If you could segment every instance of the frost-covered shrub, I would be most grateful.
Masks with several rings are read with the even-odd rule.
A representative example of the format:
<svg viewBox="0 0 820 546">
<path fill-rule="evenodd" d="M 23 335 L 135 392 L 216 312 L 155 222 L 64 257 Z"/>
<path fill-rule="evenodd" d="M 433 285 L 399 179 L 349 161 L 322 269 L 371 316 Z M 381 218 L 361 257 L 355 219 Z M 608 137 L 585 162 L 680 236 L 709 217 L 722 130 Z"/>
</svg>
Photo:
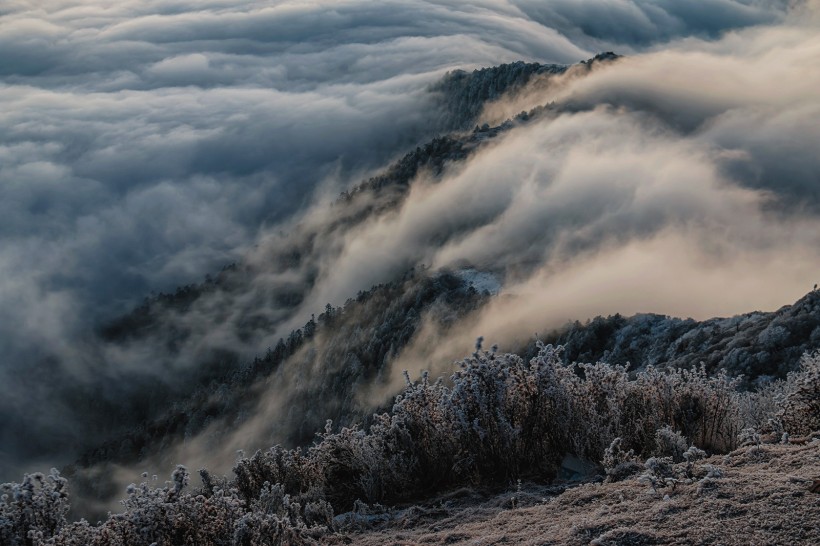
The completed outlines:
<svg viewBox="0 0 820 546">
<path fill-rule="evenodd" d="M 571 405 L 570 394 L 566 388 L 566 383 L 573 373 L 561 364 L 557 350 L 550 346 L 542 346 L 538 356 L 528 363 L 516 355 L 509 354 L 501 355 L 479 351 L 462 363 L 462 368 L 453 375 L 453 385 L 447 404 L 456 420 L 454 434 L 458 441 L 456 473 L 464 478 L 482 481 L 507 481 L 526 472 L 547 476 L 554 475 L 565 453 L 569 430 L 566 425 Z"/>
<path fill-rule="evenodd" d="M 682 455 L 684 460 L 691 465 L 693 463 L 706 457 L 706 452 L 694 446 L 690 446 Z"/>
<path fill-rule="evenodd" d="M 622 438 L 616 437 L 605 451 L 601 464 L 602 464 L 605 471 L 607 481 L 612 482 L 620 481 L 640 471 L 643 467 L 638 462 L 633 450 L 625 451 L 622 448 Z"/>
<path fill-rule="evenodd" d="M 656 454 L 660 456 L 668 456 L 672 458 L 674 462 L 680 462 L 684 460 L 684 455 L 689 447 L 685 438 L 678 432 L 673 430 L 667 425 L 657 430 L 656 435 Z"/>
<path fill-rule="evenodd" d="M 801 360 L 799 371 L 789 374 L 785 397 L 780 414 L 780 420 L 786 432 L 792 435 L 805 435 L 820 430 L 820 351 L 812 354 L 805 354 Z"/>
<path fill-rule="evenodd" d="M 738 435 L 738 444 L 741 446 L 754 446 L 759 448 L 761 443 L 761 436 L 757 430 L 751 427 L 743 428 Z"/>
<path fill-rule="evenodd" d="M 513 354 L 499 354 L 479 349 L 464 361 L 447 383 L 441 380 L 431 383 L 426 373 L 415 383 L 408 380 L 404 392 L 398 396 L 390 414 L 375 416 L 368 430 L 348 426 L 333 434 L 329 426 L 309 452 L 276 448 L 237 463 L 235 485 L 249 502 L 256 496 L 265 482 L 283 484 L 285 492 L 293 496 L 313 488 L 321 491 L 320 499 L 329 502 L 337 512 L 349 512 L 357 501 L 391 503 L 451 485 L 482 483 L 507 483 L 525 474 L 547 480 L 553 477 L 566 452 L 594 461 L 602 461 L 610 471 L 653 455 L 683 462 L 691 444 L 699 452 L 726 452 L 737 446 L 738 432 L 747 425 L 750 395 L 737 392 L 738 382 L 722 373 L 710 377 L 703 367 L 690 370 L 660 370 L 650 367 L 631 378 L 627 368 L 602 364 L 563 365 L 559 348 L 539 344 L 537 355 L 528 362 Z M 620 468 L 628 473 L 636 468 Z M 768 409 L 765 403 L 755 407 Z"/>
<path fill-rule="evenodd" d="M 310 501 L 305 505 L 304 512 L 304 519 L 305 523 L 308 528 L 319 527 L 324 527 L 327 529 L 333 529 L 333 524 L 334 512 L 331 505 L 326 500 Z"/>
<path fill-rule="evenodd" d="M 280 446 L 276 446 L 264 451 L 259 451 L 249 458 L 240 458 L 233 470 L 235 478 L 231 484 L 237 488 L 242 498 L 248 503 L 257 498 L 265 483 L 272 484 L 280 484 L 289 495 L 296 495 L 315 486 L 321 485 L 321 478 L 317 470 L 315 462 L 300 449 L 288 450 L 284 449 Z"/>
<path fill-rule="evenodd" d="M 613 469 L 620 464 L 629 461 L 634 461 L 635 459 L 634 451 L 630 450 L 627 452 L 622 449 L 622 439 L 618 437 L 611 442 L 609 447 L 605 450 L 602 462 L 605 469 Z"/>
<path fill-rule="evenodd" d="M 740 420 L 746 428 L 752 428 L 759 432 L 772 433 L 781 436 L 784 432 L 781 414 L 788 394 L 790 390 L 790 385 L 788 381 L 779 381 L 769 381 L 761 385 L 756 391 L 739 393 L 738 397 Z"/>
<path fill-rule="evenodd" d="M 697 482 L 696 496 L 701 496 L 715 489 L 718 483 L 717 480 L 723 477 L 723 473 L 721 469 L 710 464 L 706 464 L 703 469 L 706 471 L 706 475 Z"/>
<path fill-rule="evenodd" d="M 382 417 L 376 424 L 376 433 L 388 438 L 384 443 L 385 447 L 393 445 L 393 451 L 388 452 L 397 465 L 390 471 L 399 473 L 396 480 L 401 488 L 409 488 L 412 484 L 421 491 L 432 488 L 451 480 L 457 466 L 459 448 L 457 435 L 456 408 L 452 403 L 452 392 L 441 380 L 431 384 L 425 372 L 418 383 L 413 384 L 406 374 L 407 386 L 402 394 L 397 397 L 392 410 L 392 418 Z"/>
<path fill-rule="evenodd" d="M 704 366 L 688 370 L 676 370 L 668 374 L 668 384 L 665 390 L 670 394 L 668 398 L 659 400 L 660 404 L 654 410 L 664 412 L 665 423 L 677 430 L 691 443 L 710 452 L 727 452 L 735 447 L 736 435 L 742 424 L 740 420 L 738 390 L 739 379 L 728 377 L 723 370 L 714 375 L 707 374 Z"/>
<path fill-rule="evenodd" d="M 52 469 L 48 476 L 38 473 L 26 474 L 21 484 L 0 484 L 0 544 L 12 546 L 36 544 L 39 539 L 52 536 L 66 524 L 65 516 L 69 508 L 68 499 L 67 480 L 61 477 L 57 469 Z"/>
<path fill-rule="evenodd" d="M 121 512 L 94 527 L 83 521 L 65 525 L 67 505 L 65 482 L 58 474 L 27 476 L 21 484 L 4 484 L 0 512 L 0 544 L 105 545 L 226 544 L 299 544 L 314 541 L 334 528 L 334 513 L 355 511 L 366 505 L 389 504 L 426 494 L 437 488 L 478 483 L 507 484 L 524 475 L 549 481 L 567 453 L 603 464 L 611 482 L 644 470 L 642 480 L 657 488 L 696 478 L 695 462 L 710 453 L 727 452 L 752 437 L 758 443 L 763 426 L 777 433 L 810 431 L 818 427 L 817 395 L 820 376 L 820 355 L 804 357 L 801 370 L 784 383 L 771 383 L 756 393 L 740 393 L 737 381 L 723 374 L 708 375 L 703 367 L 690 370 L 660 370 L 650 367 L 632 377 L 626 367 L 600 364 L 563 365 L 560 348 L 538 344 L 538 354 L 528 362 L 513 354 L 476 350 L 449 379 L 431 382 L 425 373 L 418 382 L 408 381 L 389 413 L 374 416 L 368 428 L 350 426 L 333 433 L 331 423 L 308 450 L 275 447 L 237 460 L 233 479 L 221 479 L 201 470 L 203 488 L 188 493 L 188 472 L 180 466 L 162 488 L 146 483 L 130 486 Z"/>
<path fill-rule="evenodd" d="M 234 528 L 232 540 L 234 545 L 251 546 L 275 546 L 287 544 L 305 544 L 311 534 L 322 534 L 327 531 L 327 527 L 309 529 L 302 519 L 302 508 L 300 504 L 292 500 L 281 485 L 265 483 L 262 488 L 257 499 L 252 502 L 250 511 L 239 520 Z"/>
<path fill-rule="evenodd" d="M 679 432 L 685 443 L 691 443 L 711 452 L 726 452 L 735 446 L 737 433 L 742 423 L 737 388 L 738 382 L 722 373 L 710 377 L 703 367 L 690 370 L 659 370 L 650 366 L 631 380 L 626 368 L 599 363 L 594 365 L 578 365 L 578 376 L 564 377 L 564 387 L 569 391 L 571 403 L 567 425 L 570 429 L 570 445 L 576 454 L 598 462 L 612 441 L 619 436 L 622 440 L 624 449 L 646 457 L 659 449 L 657 432 L 665 427 Z"/>
<path fill-rule="evenodd" d="M 383 498 L 386 491 L 394 485 L 396 473 L 387 465 L 389 457 L 386 444 L 390 443 L 389 436 L 384 434 L 369 434 L 355 426 L 348 428 L 344 428 L 336 434 L 326 433 L 319 444 L 311 449 L 310 455 L 321 475 L 322 482 L 329 499 L 342 509 L 349 509 L 355 499 L 363 498 L 372 501 Z"/>
<path fill-rule="evenodd" d="M 644 465 L 646 471 L 639 477 L 639 481 L 646 483 L 654 490 L 661 487 L 672 486 L 676 484 L 677 480 L 671 457 L 651 457 L 646 460 Z"/>
<path fill-rule="evenodd" d="M 171 480 L 161 487 L 153 487 L 147 482 L 128 487 L 128 496 L 123 502 L 123 513 L 112 515 L 97 527 L 82 521 L 66 526 L 55 536 L 47 540 L 32 543 L 57 546 L 127 546 L 226 545 L 268 545 L 313 543 L 312 538 L 327 532 L 327 527 L 305 524 L 300 504 L 292 501 L 279 485 L 263 484 L 253 502 L 247 504 L 235 488 L 227 490 L 216 488 L 207 495 L 197 492 L 185 493 L 189 473 L 184 467 L 178 467 L 174 472 Z M 311 506 L 312 515 L 321 512 L 321 506 Z"/>
<path fill-rule="evenodd" d="M 631 432 L 625 435 L 621 422 L 625 419 L 632 419 L 632 413 L 637 415 L 633 421 L 635 427 L 642 428 L 643 421 L 638 415 L 645 412 L 638 398 L 629 396 L 629 379 L 626 367 L 599 363 L 576 365 L 577 373 L 570 367 L 562 377 L 561 388 L 567 391 L 569 407 L 566 412 L 566 420 L 564 424 L 568 434 L 569 446 L 576 455 L 595 461 L 600 461 L 606 450 L 615 438 L 620 437 L 627 449 L 632 450 L 636 448 L 638 453 L 644 451 L 639 444 L 645 443 L 633 440 L 635 435 Z"/>
<path fill-rule="evenodd" d="M 209 497 L 182 492 L 188 481 L 188 471 L 179 465 L 172 475 L 172 480 L 161 487 L 153 487 L 147 481 L 127 487 L 128 496 L 123 502 L 123 513 L 112 515 L 98 527 L 90 527 L 82 522 L 67 529 L 55 538 L 53 543 L 59 545 L 72 545 L 84 543 L 116 546 L 128 544 L 148 546 L 155 543 L 159 546 L 182 544 L 229 544 L 236 523 L 245 513 L 244 503 L 232 492 L 217 491 Z"/>
</svg>

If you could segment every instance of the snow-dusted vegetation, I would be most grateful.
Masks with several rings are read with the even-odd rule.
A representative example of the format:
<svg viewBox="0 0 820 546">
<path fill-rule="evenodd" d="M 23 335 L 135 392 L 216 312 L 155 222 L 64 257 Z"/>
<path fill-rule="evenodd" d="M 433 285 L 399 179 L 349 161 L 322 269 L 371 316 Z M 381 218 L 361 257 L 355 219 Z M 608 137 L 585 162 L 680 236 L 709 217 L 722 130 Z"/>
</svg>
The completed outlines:
<svg viewBox="0 0 820 546">
<path fill-rule="evenodd" d="M 747 382 L 764 382 L 774 376 L 784 378 L 788 372 L 796 367 L 802 354 L 813 351 L 820 346 L 820 292 L 814 290 L 796 302 L 771 313 L 755 312 L 727 318 L 718 318 L 702 321 L 649 314 L 626 317 L 619 315 L 595 318 L 584 324 L 576 321 L 546 337 L 550 341 L 565 346 L 565 360 L 569 362 L 602 360 L 615 364 L 651 365 L 687 368 L 703 362 L 710 373 L 724 368 L 731 376 L 740 377 Z"/>
<path fill-rule="evenodd" d="M 626 368 L 600 363 L 566 367 L 559 358 L 560 348 L 540 345 L 539 354 L 528 362 L 515 355 L 482 350 L 480 344 L 449 379 L 431 382 L 427 376 L 408 384 L 389 413 L 376 416 L 367 430 L 348 426 L 334 433 L 331 421 L 315 445 L 306 450 L 276 447 L 237 459 L 232 479 L 217 478 L 202 469 L 202 486 L 190 490 L 188 470 L 179 466 L 164 487 L 147 481 L 129 487 L 122 511 L 94 526 L 83 521 L 69 525 L 65 518 L 69 500 L 65 480 L 55 470 L 47 477 L 29 474 L 21 484 L 4 484 L 0 510 L 0 536 L 5 544 L 273 544 L 307 542 L 332 532 L 340 526 L 333 514 L 364 510 L 359 505 L 390 505 L 415 500 L 456 486 L 505 485 L 524 478 L 545 483 L 554 478 L 568 453 L 600 465 L 610 481 L 618 481 L 646 470 L 639 478 L 655 491 L 681 481 L 698 482 L 698 495 L 723 475 L 720 470 L 696 469 L 693 465 L 707 455 L 726 454 L 744 445 L 760 450 L 761 435 L 772 435 L 780 443 L 820 428 L 817 391 L 820 355 L 804 356 L 798 371 L 758 392 L 739 392 L 736 381 L 724 375 L 708 376 L 703 369 L 661 371 L 651 367 L 630 378 Z"/>
</svg>

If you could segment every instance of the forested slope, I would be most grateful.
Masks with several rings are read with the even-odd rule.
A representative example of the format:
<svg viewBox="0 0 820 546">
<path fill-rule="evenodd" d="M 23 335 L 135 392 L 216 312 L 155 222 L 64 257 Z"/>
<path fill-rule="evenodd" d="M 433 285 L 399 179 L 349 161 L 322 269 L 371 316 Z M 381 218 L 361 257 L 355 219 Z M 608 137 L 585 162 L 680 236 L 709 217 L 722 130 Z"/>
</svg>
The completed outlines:
<svg viewBox="0 0 820 546">
<path fill-rule="evenodd" d="M 115 444 L 134 427 L 162 431 L 200 430 L 201 425 L 189 426 L 187 418 L 169 416 L 181 414 L 175 407 L 198 405 L 208 392 L 225 390 L 238 374 L 258 380 L 254 358 L 279 363 L 299 345 L 297 333 L 310 318 L 333 306 L 328 300 L 311 300 L 318 285 L 334 281 L 325 265 L 343 253 L 343 242 L 355 237 L 363 225 L 387 218 L 401 208 L 411 190 L 413 182 L 421 178 L 433 182 L 508 130 L 549 112 L 545 108 L 494 127 L 487 126 L 437 137 L 404 155 L 385 170 L 342 193 L 336 200 L 266 238 L 239 263 L 231 264 L 201 282 L 181 286 L 172 292 L 152 295 L 130 313 L 107 322 L 98 329 L 108 367 L 99 372 L 113 377 L 109 388 L 90 396 L 84 387 L 65 394 L 72 406 L 93 416 L 95 433 Z M 467 73 L 460 70 L 447 75 L 429 91 L 439 98 L 442 110 L 454 119 L 452 127 L 470 127 L 480 114 L 483 105 L 519 89 L 536 76 L 544 78 L 566 72 L 567 66 L 514 63 Z M 410 257 L 397 261 L 376 279 L 376 285 L 389 285 L 423 264 Z M 163 371 L 159 381 L 141 375 L 138 362 L 150 359 Z M 594 64 L 618 58 L 606 53 L 576 67 L 586 71 Z M 141 453 L 144 440 L 127 441 L 123 452 Z M 369 285 L 344 295 L 344 300 L 370 291 Z M 442 241 L 459 237 L 458 230 L 438 235 Z M 110 446 L 91 450 L 109 454 Z M 281 351 L 280 337 L 288 350 Z M 102 460 L 104 455 L 89 460 Z"/>
<path fill-rule="evenodd" d="M 703 363 L 711 374 L 722 368 L 734 376 L 743 376 L 750 381 L 774 377 L 782 378 L 793 369 L 802 354 L 813 351 L 820 346 L 820 292 L 814 290 L 793 304 L 772 312 L 757 312 L 728 317 L 699 321 L 649 314 L 626 317 L 619 315 L 595 318 L 585 323 L 576 322 L 569 324 L 560 332 L 554 332 L 546 338 L 565 347 L 564 358 L 569 362 L 586 362 L 603 361 L 614 364 L 630 364 L 634 369 L 650 366 L 689 368 Z"/>
</svg>

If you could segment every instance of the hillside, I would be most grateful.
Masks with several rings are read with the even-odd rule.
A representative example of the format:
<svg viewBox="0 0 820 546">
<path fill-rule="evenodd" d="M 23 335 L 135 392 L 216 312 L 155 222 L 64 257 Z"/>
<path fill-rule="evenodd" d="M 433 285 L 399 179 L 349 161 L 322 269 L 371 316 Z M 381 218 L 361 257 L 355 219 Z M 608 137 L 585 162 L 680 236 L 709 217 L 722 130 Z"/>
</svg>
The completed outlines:
<svg viewBox="0 0 820 546">
<path fill-rule="evenodd" d="M 814 290 L 791 305 L 787 305 L 773 312 L 755 312 L 729 317 L 699 321 L 649 314 L 644 314 L 627 317 L 619 316 L 597 317 L 583 324 L 577 321 L 566 325 L 562 330 L 549 334 L 545 340 L 564 346 L 566 362 L 587 362 L 604 361 L 612 364 L 629 365 L 638 369 L 648 366 L 687 368 L 704 364 L 711 374 L 723 368 L 733 376 L 743 376 L 750 382 L 764 381 L 772 377 L 782 378 L 793 369 L 802 354 L 812 351 L 820 345 L 820 292 Z"/>
<path fill-rule="evenodd" d="M 819 439 L 804 445 L 770 445 L 741 448 L 724 456 L 710 457 L 681 472 L 689 475 L 669 486 L 653 488 L 636 476 L 613 483 L 571 483 L 549 487 L 539 487 L 526 483 L 494 496 L 463 488 L 422 505 L 372 514 L 349 514 L 347 530 L 325 539 L 322 543 L 373 545 L 451 544 L 592 545 L 596 546 L 677 544 L 681 545 L 812 544 L 820 541 L 820 486 L 817 481 L 820 476 Z"/>
<path fill-rule="evenodd" d="M 404 279 L 363 292 L 339 309 L 329 308 L 260 356 L 240 366 L 225 377 L 211 382 L 184 399 L 177 399 L 169 412 L 87 452 L 76 462 L 80 468 L 103 462 L 132 462 L 167 449 L 177 440 L 191 438 L 209 426 L 213 435 L 221 434 L 212 427 L 219 422 L 241 425 L 267 391 L 254 386 L 261 380 L 276 384 L 279 391 L 288 380 L 274 373 L 284 365 L 311 370 L 311 379 L 289 390 L 284 406 L 292 408 L 290 420 L 281 418 L 273 425 L 280 442 L 288 446 L 307 445 L 328 418 L 341 425 L 365 421 L 378 406 L 360 405 L 355 394 L 375 382 L 385 381 L 390 364 L 418 332 L 424 317 L 438 322 L 442 328 L 477 311 L 492 295 L 472 289 L 462 274 L 447 273 L 431 276 L 423 270 L 408 272 Z M 817 333 L 820 326 L 820 293 L 813 291 L 794 304 L 769 313 L 760 312 L 703 321 L 651 315 L 596 317 L 585 324 L 574 322 L 545 336 L 544 341 L 564 347 L 560 357 L 564 363 L 601 361 L 639 371 L 648 367 L 689 369 L 704 364 L 710 374 L 725 369 L 732 377 L 742 377 L 747 388 L 778 378 L 782 379 L 797 366 L 801 356 L 818 346 Z M 534 356 L 537 349 L 534 341 L 519 352 L 525 359 Z"/>
<path fill-rule="evenodd" d="M 477 349 L 451 378 L 450 386 L 423 378 L 406 386 L 389 413 L 378 415 L 366 430 L 353 426 L 334 433 L 329 422 L 319 441 L 307 450 L 276 447 L 237 459 L 232 478 L 221 478 L 201 469 L 202 486 L 188 492 L 189 470 L 179 465 L 164 487 L 150 482 L 146 472 L 140 485 L 130 484 L 122 511 L 93 526 L 84 520 L 69 525 L 66 520 L 70 496 L 66 480 L 59 473 L 27 475 L 21 484 L 5 484 L 0 511 L 0 536 L 6 544 L 254 544 L 306 544 L 339 538 L 371 524 L 388 528 L 362 540 L 383 540 L 394 532 L 396 540 L 460 541 L 483 532 L 485 520 L 497 530 L 484 539 L 502 542 L 499 532 L 538 541 L 542 532 L 554 533 L 560 542 L 627 540 L 643 544 L 672 543 L 685 537 L 709 543 L 716 537 L 705 526 L 715 518 L 760 514 L 760 521 L 737 532 L 739 543 L 751 536 L 777 542 L 814 540 L 818 506 L 813 475 L 818 471 L 816 431 L 820 428 L 820 356 L 803 358 L 799 372 L 755 395 L 737 391 L 737 382 L 726 376 L 708 376 L 703 370 L 661 372 L 650 369 L 631 380 L 623 368 L 602 364 L 567 367 L 560 362 L 560 348 L 540 345 L 539 355 L 528 363 L 516 356 Z M 492 523 L 493 511 L 473 501 L 459 511 L 441 498 L 434 509 L 400 507 L 460 487 L 504 487 L 522 480 L 551 485 L 549 489 L 523 489 L 507 494 L 499 507 L 536 505 L 503 515 L 508 524 L 500 529 Z M 564 492 L 559 480 L 568 474 L 584 480 L 598 471 L 615 485 L 586 485 Z M 451 515 L 459 517 L 453 532 L 438 533 L 453 525 L 452 520 L 424 529 L 425 518 Z M 413 530 L 390 530 L 396 514 Z M 553 516 L 556 527 L 536 522 L 541 514 Z M 569 525 L 556 511 L 580 518 Z M 720 459 L 702 460 L 710 454 L 724 454 Z M 783 525 L 786 509 L 792 525 Z M 650 529 L 650 521 L 664 524 Z"/>
</svg>

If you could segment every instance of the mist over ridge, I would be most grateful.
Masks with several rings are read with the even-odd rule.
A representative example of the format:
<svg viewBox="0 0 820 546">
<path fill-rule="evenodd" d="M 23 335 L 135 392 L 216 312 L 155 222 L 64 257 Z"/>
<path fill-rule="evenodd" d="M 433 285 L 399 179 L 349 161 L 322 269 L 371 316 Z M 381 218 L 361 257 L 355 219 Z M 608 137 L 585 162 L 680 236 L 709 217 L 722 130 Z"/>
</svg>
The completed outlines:
<svg viewBox="0 0 820 546">
<path fill-rule="evenodd" d="M 106 438 L 118 441 L 117 415 L 163 420 L 172 402 L 225 378 L 320 315 L 378 287 L 398 283 L 392 298 L 414 312 L 394 346 L 376 350 L 378 364 L 333 361 L 334 369 L 319 371 L 338 342 L 320 337 L 277 362 L 279 376 L 253 385 L 262 402 L 250 404 L 221 460 L 248 438 L 252 444 L 288 438 L 296 427 L 305 439 L 326 416 L 300 417 L 293 393 L 314 393 L 321 379 L 333 377 L 346 398 L 320 407 L 362 417 L 402 387 L 402 370 L 445 372 L 481 335 L 505 348 L 596 315 L 655 313 L 699 320 L 777 309 L 807 294 L 820 267 L 820 162 L 815 149 L 820 139 L 820 43 L 816 2 L 710 0 L 706 2 L 597 1 L 421 2 L 213 2 L 160 4 L 53 1 L 40 10 L 21 0 L 0 9 L 0 380 L 0 482 L 27 470 L 68 463 Z M 202 426 L 169 453 L 208 464 Z M 499 285 L 497 296 L 457 284 L 467 271 L 486 275 Z M 371 316 L 360 346 L 386 333 Z M 813 329 L 787 342 L 800 348 L 817 339 Z M 344 366 L 370 370 L 360 378 Z"/>
</svg>

